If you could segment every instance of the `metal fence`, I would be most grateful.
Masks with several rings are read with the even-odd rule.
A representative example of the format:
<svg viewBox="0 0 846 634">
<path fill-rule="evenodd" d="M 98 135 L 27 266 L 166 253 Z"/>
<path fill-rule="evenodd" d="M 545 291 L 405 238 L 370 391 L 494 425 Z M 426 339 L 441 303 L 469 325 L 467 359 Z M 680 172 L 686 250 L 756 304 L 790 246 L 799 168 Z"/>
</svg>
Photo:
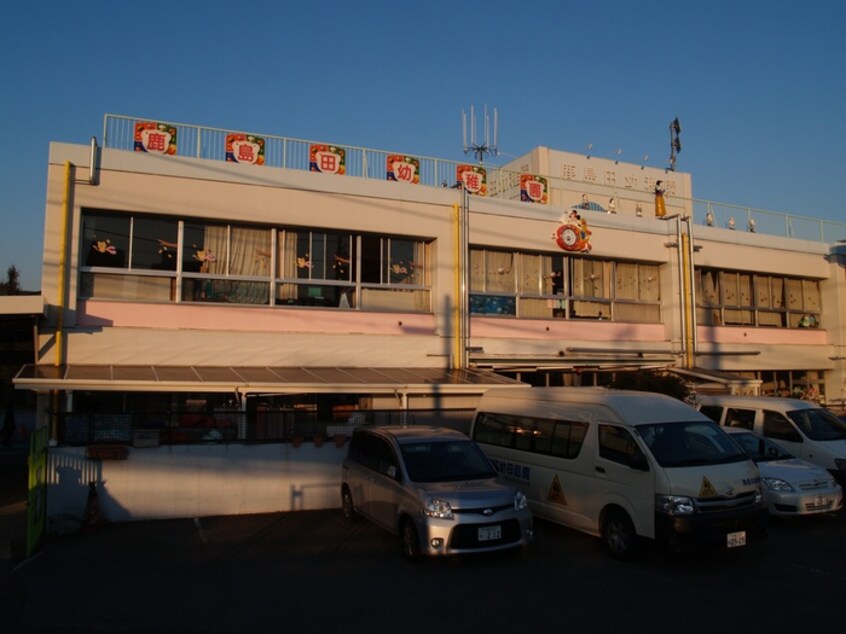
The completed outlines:
<svg viewBox="0 0 846 634">
<path fill-rule="evenodd" d="M 846 223 L 837 222 L 704 200 L 671 196 L 667 198 L 671 205 L 692 208 L 694 224 L 828 243 L 846 239 Z M 218 161 L 226 161 L 226 139 L 228 134 L 241 134 L 259 137 L 263 140 L 265 166 L 308 171 L 310 167 L 310 146 L 320 142 L 256 133 L 167 122 L 168 126 L 176 129 L 176 155 Z M 387 157 L 405 152 L 370 149 L 326 142 L 343 148 L 345 152 L 345 174 L 349 176 L 385 180 Z M 135 123 L 153 120 L 106 113 L 104 118 L 103 147 L 132 151 L 135 145 Z M 420 186 L 449 187 L 456 185 L 456 166 L 469 163 L 414 155 L 419 161 Z M 518 199 L 520 172 L 485 164 L 489 198 Z M 591 188 L 603 195 L 617 200 L 617 214 L 636 215 L 638 209 L 646 208 L 651 200 L 649 192 L 643 192 L 640 197 L 624 198 L 614 187 L 591 183 Z M 550 189 L 561 192 L 560 199 L 563 206 L 576 205 L 582 194 L 572 191 L 574 182 L 547 175 Z"/>
</svg>

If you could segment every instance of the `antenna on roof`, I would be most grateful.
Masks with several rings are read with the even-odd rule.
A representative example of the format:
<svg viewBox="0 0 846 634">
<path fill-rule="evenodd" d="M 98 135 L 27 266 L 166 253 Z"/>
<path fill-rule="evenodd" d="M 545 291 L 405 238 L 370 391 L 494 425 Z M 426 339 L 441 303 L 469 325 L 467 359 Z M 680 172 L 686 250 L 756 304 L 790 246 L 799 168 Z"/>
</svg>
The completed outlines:
<svg viewBox="0 0 846 634">
<path fill-rule="evenodd" d="M 483 163 L 486 155 L 497 156 L 499 153 L 497 146 L 498 126 L 498 113 L 496 108 L 493 109 L 493 137 L 491 143 L 491 120 L 488 113 L 487 105 L 484 106 L 483 121 L 483 132 L 484 138 L 480 143 L 477 137 L 475 108 L 471 105 L 470 108 L 470 140 L 468 145 L 467 126 L 467 117 L 466 112 L 462 109 L 463 147 L 465 155 L 472 153 L 478 158 L 479 163 Z"/>
</svg>

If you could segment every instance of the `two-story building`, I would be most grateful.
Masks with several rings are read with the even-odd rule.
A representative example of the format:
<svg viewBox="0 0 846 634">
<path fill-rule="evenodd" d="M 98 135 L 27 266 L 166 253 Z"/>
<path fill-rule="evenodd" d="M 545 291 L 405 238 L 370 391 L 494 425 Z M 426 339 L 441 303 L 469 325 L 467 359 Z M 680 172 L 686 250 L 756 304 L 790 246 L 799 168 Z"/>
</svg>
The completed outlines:
<svg viewBox="0 0 846 634">
<path fill-rule="evenodd" d="M 18 374 L 15 387 L 37 391 L 39 426 L 47 428 L 51 443 L 48 472 L 49 514 L 82 514 L 91 481 L 100 482 L 107 516 L 122 519 L 276 511 L 337 505 L 337 472 L 345 438 L 360 421 L 432 422 L 462 426 L 484 390 L 493 385 L 578 385 L 607 383 L 617 372 L 670 368 L 702 386 L 775 394 L 795 393 L 837 404 L 844 400 L 844 253 L 835 241 L 846 236 L 846 226 L 721 205 L 693 199 L 691 174 L 539 148 L 501 168 L 497 167 L 107 115 L 103 147 L 52 143 L 49 157 L 42 282 L 45 311 L 38 328 L 37 359 Z M 96 447 L 117 447 L 119 460 L 100 460 Z"/>
</svg>

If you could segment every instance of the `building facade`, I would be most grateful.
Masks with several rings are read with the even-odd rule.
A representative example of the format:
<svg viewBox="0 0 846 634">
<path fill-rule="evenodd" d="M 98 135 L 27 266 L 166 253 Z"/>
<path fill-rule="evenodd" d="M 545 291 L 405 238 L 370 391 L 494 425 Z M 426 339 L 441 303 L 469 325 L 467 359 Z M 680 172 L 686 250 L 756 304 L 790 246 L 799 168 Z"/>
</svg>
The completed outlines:
<svg viewBox="0 0 846 634">
<path fill-rule="evenodd" d="M 299 437 L 346 436 L 363 419 L 464 424 L 477 399 L 490 385 L 602 385 L 618 372 L 669 367 L 708 390 L 719 384 L 768 394 L 797 393 L 837 406 L 844 401 L 844 253 L 837 243 L 764 232 L 767 217 L 729 217 L 694 200 L 690 174 L 539 148 L 501 168 L 456 164 L 389 153 L 354 152 L 326 144 L 278 143 L 253 135 L 220 134 L 220 153 L 198 135 L 190 153 L 179 151 L 165 125 L 135 120 L 132 136 L 107 139 L 104 148 L 52 143 L 49 158 L 42 283 L 45 310 L 39 326 L 36 363 L 23 368 L 15 387 L 37 391 L 39 425 L 50 429 L 52 465 L 48 471 L 51 514 L 82 512 L 90 481 L 107 482 L 106 510 L 116 519 L 273 511 L 336 506 L 340 449 L 299 443 Z M 89 460 L 97 444 L 126 445 L 125 460 Z"/>
</svg>

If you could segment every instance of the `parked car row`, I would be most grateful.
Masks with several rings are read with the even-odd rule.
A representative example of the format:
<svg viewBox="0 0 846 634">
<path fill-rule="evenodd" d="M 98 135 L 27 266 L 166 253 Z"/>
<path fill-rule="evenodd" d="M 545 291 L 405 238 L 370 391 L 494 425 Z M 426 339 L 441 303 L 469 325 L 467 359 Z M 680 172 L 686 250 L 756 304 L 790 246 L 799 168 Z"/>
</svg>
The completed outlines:
<svg viewBox="0 0 846 634">
<path fill-rule="evenodd" d="M 768 515 L 801 515 L 841 510 L 843 491 L 828 470 L 807 462 L 817 451 L 797 459 L 778 441 L 749 429 L 727 429 L 725 410 L 715 422 L 716 403 L 699 403 L 700 411 L 665 395 L 598 388 L 551 388 L 513 387 L 491 389 L 482 397 L 468 437 L 456 431 L 426 427 L 366 427 L 355 431 L 342 467 L 341 501 L 344 515 L 352 521 L 362 516 L 398 535 L 403 552 L 408 559 L 524 547 L 532 541 L 534 516 L 598 536 L 611 556 L 630 560 L 646 538 L 674 551 L 705 547 L 738 548 L 766 534 Z M 786 413 L 798 428 L 822 436 L 820 419 L 831 424 L 820 412 Z"/>
</svg>

